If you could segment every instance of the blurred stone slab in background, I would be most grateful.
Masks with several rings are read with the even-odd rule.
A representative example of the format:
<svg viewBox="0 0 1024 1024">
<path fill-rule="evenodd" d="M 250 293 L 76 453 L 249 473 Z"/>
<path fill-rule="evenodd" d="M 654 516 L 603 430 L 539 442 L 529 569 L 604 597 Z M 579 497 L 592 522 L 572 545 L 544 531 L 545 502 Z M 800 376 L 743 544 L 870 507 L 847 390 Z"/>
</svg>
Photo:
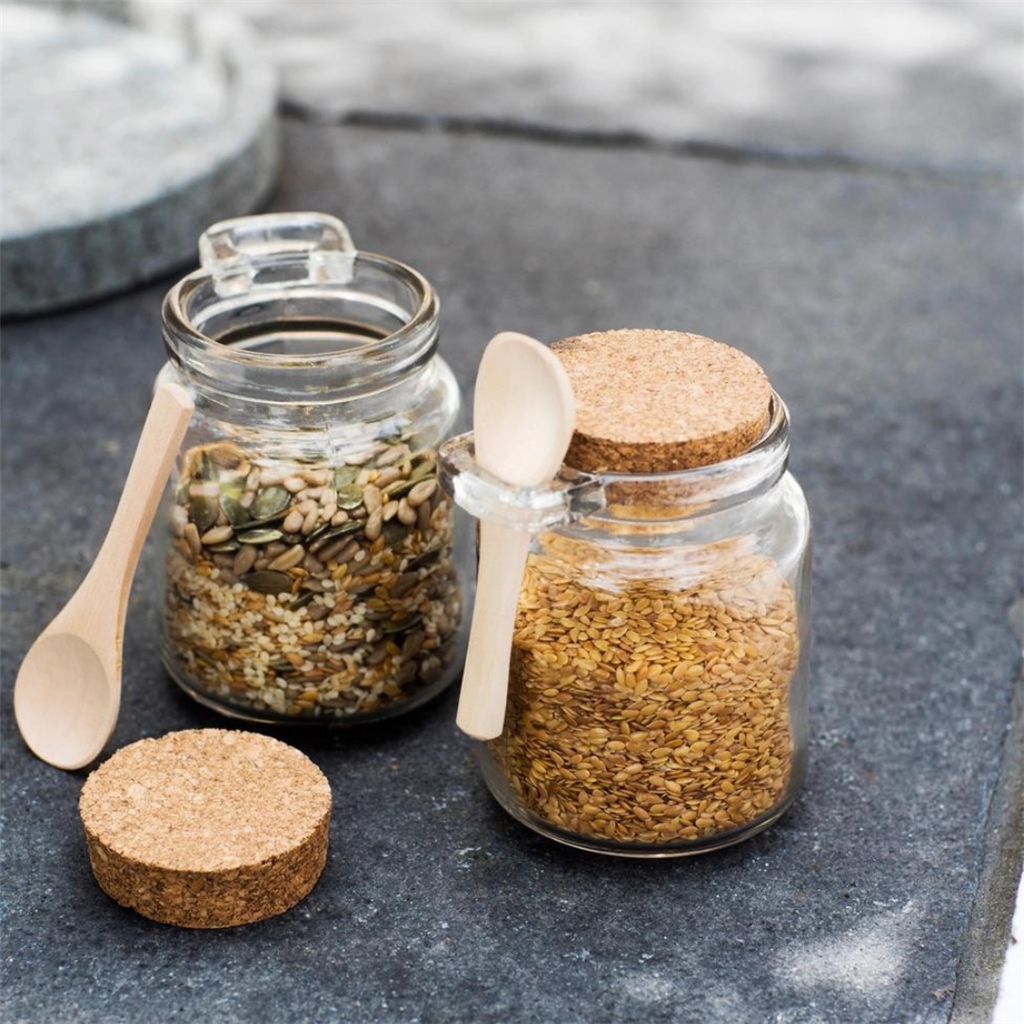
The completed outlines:
<svg viewBox="0 0 1024 1024">
<path fill-rule="evenodd" d="M 1022 46 L 1024 38 L 1024 7 L 1014 0 L 905 0 L 899 3 L 840 2 L 815 4 L 778 0 L 770 4 L 629 2 L 612 4 L 487 2 L 325 3 L 309 0 L 207 0 L 207 4 L 251 16 L 280 67 L 285 100 L 330 120 L 358 113 L 443 115 L 559 126 L 565 129 L 638 132 L 660 140 L 705 141 L 796 156 L 810 155 L 1011 176 L 1021 174 L 1024 143 Z"/>
<path fill-rule="evenodd" d="M 14 3 L 4 5 L 0 43 L 2 58 L 2 230 L 0 234 L 3 315 L 29 314 L 95 298 L 154 277 L 194 258 L 196 237 L 211 221 L 251 211 L 268 193 L 277 173 L 276 77 L 247 24 L 226 11 L 205 14 L 159 5 L 119 3 L 53 5 Z"/>
</svg>

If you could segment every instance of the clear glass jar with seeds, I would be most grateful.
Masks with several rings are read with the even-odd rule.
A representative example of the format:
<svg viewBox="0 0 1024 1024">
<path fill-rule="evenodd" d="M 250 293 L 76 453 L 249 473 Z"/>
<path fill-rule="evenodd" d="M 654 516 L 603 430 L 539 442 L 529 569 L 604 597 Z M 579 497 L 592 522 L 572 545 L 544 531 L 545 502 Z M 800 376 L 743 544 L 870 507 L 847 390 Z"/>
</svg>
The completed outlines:
<svg viewBox="0 0 1024 1024">
<path fill-rule="evenodd" d="M 164 335 L 170 359 L 160 376 L 182 382 L 195 397 L 196 411 L 172 482 L 167 553 L 163 656 L 174 679 L 194 698 L 231 716 L 264 722 L 343 724 L 373 720 L 407 711 L 434 696 L 457 676 L 464 642 L 461 550 L 453 521 L 453 505 L 438 485 L 436 448 L 450 434 L 460 407 L 458 386 L 438 351 L 438 302 L 431 285 L 416 271 L 387 257 L 356 251 L 343 223 L 321 214 L 282 214 L 243 218 L 212 226 L 199 241 L 202 268 L 173 286 L 164 303 Z"/>
<path fill-rule="evenodd" d="M 511 488 L 482 471 L 472 456 L 472 434 L 453 439 L 441 448 L 442 480 L 459 505 L 478 517 L 495 518 L 535 534 L 522 584 L 510 660 L 508 697 L 503 735 L 481 749 L 484 776 L 493 795 L 514 817 L 552 839 L 587 850 L 626 856 L 686 856 L 740 842 L 776 821 L 794 800 L 804 774 L 807 746 L 809 615 L 809 516 L 801 489 L 787 469 L 790 427 L 786 408 L 757 365 L 735 350 L 695 335 L 657 331 L 617 331 L 565 340 L 553 346 L 569 373 L 577 403 L 577 428 L 561 475 L 551 486 L 530 491 Z"/>
</svg>

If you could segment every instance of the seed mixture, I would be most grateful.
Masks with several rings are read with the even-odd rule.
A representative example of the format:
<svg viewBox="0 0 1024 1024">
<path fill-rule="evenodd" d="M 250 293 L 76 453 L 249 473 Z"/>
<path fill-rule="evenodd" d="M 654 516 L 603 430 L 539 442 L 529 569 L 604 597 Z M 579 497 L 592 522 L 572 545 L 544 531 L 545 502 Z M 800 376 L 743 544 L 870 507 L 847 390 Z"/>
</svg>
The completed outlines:
<svg viewBox="0 0 1024 1024">
<path fill-rule="evenodd" d="M 187 451 L 171 517 L 166 620 L 167 655 L 175 673 L 222 703 L 271 715 L 344 717 L 378 711 L 409 701 L 440 682 L 457 657 L 457 633 L 461 615 L 461 594 L 452 555 L 452 505 L 438 485 L 434 450 L 414 451 L 408 440 L 386 439 L 332 467 L 252 458 L 232 442 L 200 446 Z"/>
<path fill-rule="evenodd" d="M 799 642 L 793 594 L 770 558 L 758 555 L 714 556 L 697 584 L 659 580 L 614 579 L 606 566 L 600 574 L 604 586 L 589 586 L 571 542 L 548 535 L 540 554 L 531 554 L 522 587 L 515 629 L 504 734 L 490 747 L 516 797 L 527 810 L 552 825 L 583 836 L 627 844 L 703 840 L 762 816 L 786 797 L 794 760 L 787 691 L 798 661 Z"/>
</svg>

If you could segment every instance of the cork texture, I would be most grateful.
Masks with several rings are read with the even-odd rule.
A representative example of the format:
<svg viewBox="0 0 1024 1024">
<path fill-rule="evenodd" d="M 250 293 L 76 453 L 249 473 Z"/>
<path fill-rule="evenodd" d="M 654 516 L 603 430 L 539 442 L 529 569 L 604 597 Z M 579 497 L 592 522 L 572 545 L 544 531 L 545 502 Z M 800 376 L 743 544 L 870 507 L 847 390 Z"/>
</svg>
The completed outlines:
<svg viewBox="0 0 1024 1024">
<path fill-rule="evenodd" d="M 231 730 L 205 729 L 175 732 L 158 739 L 145 739 L 121 749 L 89 776 L 81 793 L 80 808 L 92 870 L 101 888 L 118 903 L 156 921 L 191 928 L 219 928 L 255 922 L 289 910 L 313 888 L 326 862 L 331 796 L 327 779 L 304 754 L 282 742 L 259 734 Z"/>
<path fill-rule="evenodd" d="M 738 350 L 705 337 L 689 333 L 644 329 L 626 329 L 565 338 L 551 346 L 570 376 L 577 407 L 576 428 L 565 460 L 571 466 L 591 472 L 660 473 L 709 465 L 742 454 L 762 436 L 769 419 L 771 384 L 758 364 Z"/>
</svg>

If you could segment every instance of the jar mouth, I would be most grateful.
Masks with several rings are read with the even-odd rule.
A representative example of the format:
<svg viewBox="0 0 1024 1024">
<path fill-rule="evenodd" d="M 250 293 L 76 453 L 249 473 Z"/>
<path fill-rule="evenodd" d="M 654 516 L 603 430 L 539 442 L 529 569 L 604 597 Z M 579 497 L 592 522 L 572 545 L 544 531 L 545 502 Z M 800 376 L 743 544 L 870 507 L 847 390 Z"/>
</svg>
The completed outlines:
<svg viewBox="0 0 1024 1024">
<path fill-rule="evenodd" d="M 385 389 L 429 362 L 437 349 L 439 302 L 434 289 L 423 275 L 405 264 L 379 254 L 355 251 L 349 281 L 318 280 L 310 275 L 308 255 L 274 255 L 274 259 L 253 263 L 253 275 L 246 288 L 226 288 L 207 267 L 192 272 L 168 290 L 163 306 L 164 338 L 171 360 L 191 382 L 215 392 L 269 401 L 339 401 Z"/>
<path fill-rule="evenodd" d="M 552 482 L 540 488 L 516 488 L 487 473 L 474 461 L 472 433 L 454 438 L 441 447 L 440 458 L 444 481 L 454 494 L 457 503 L 478 518 L 491 518 L 534 532 L 580 519 L 604 529 L 648 529 L 659 524 L 675 524 L 722 511 L 770 488 L 785 473 L 789 450 L 789 417 L 786 405 L 773 390 L 767 426 L 759 439 L 742 453 L 726 460 L 700 467 L 647 474 L 583 472 L 564 465 Z"/>
</svg>

